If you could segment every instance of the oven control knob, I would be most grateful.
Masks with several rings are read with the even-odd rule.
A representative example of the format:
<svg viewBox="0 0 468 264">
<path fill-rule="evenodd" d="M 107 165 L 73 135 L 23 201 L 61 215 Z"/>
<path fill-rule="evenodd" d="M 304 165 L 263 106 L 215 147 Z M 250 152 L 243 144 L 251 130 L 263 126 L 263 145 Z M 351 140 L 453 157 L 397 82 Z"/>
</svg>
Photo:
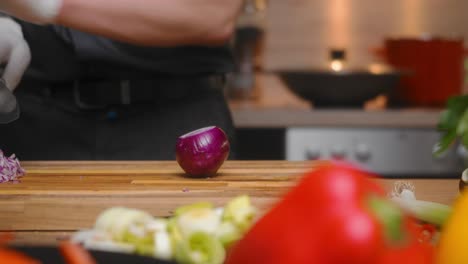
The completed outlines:
<svg viewBox="0 0 468 264">
<path fill-rule="evenodd" d="M 368 161 L 371 157 L 371 153 L 369 148 L 364 144 L 358 144 L 356 147 L 355 151 L 355 155 L 357 159 L 358 160 L 362 162 Z"/>
<path fill-rule="evenodd" d="M 321 155 L 321 153 L 319 149 L 307 149 L 305 155 L 306 155 L 306 159 L 309 160 L 316 160 L 320 159 Z"/>
<path fill-rule="evenodd" d="M 330 153 L 331 154 L 331 158 L 334 159 L 341 160 L 346 158 L 346 151 L 344 147 L 338 146 L 333 146 Z"/>
</svg>

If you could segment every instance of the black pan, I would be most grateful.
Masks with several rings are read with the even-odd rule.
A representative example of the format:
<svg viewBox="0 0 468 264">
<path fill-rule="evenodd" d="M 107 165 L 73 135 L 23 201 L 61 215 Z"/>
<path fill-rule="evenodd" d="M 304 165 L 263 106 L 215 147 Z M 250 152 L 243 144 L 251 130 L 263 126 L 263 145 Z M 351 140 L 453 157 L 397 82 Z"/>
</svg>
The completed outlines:
<svg viewBox="0 0 468 264">
<path fill-rule="evenodd" d="M 159 260 L 152 258 L 126 254 L 106 252 L 100 251 L 91 251 L 90 252 L 98 264 L 176 264 L 175 262 L 171 262 Z M 37 246 L 14 246 L 12 248 L 24 253 L 31 257 L 35 258 L 45 264 L 66 264 L 60 254 L 58 249 L 53 247 Z"/>
<path fill-rule="evenodd" d="M 277 72 L 280 77 L 291 91 L 300 97 L 311 102 L 316 107 L 362 107 L 365 102 L 379 95 L 390 95 L 393 90 L 399 83 L 402 73 L 395 70 L 378 73 L 374 73 L 366 70 L 352 70 L 340 72 L 334 72 L 330 70 L 293 70 L 291 71 L 281 71 Z"/>
</svg>

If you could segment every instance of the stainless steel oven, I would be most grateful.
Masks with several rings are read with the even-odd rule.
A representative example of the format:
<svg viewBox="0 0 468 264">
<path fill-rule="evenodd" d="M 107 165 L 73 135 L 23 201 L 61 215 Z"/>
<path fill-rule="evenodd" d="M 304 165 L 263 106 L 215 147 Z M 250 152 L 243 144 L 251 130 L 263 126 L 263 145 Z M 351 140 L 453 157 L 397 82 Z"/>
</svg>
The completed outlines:
<svg viewBox="0 0 468 264">
<path fill-rule="evenodd" d="M 435 129 L 378 128 L 351 128 L 331 127 L 327 128 L 305 127 L 295 127 L 286 129 L 286 137 L 285 144 L 287 160 L 341 159 L 351 161 L 383 176 L 394 177 L 459 177 L 463 169 L 464 154 L 459 152 L 460 148 L 454 148 L 442 157 L 434 157 L 431 152 L 440 135 Z"/>
</svg>

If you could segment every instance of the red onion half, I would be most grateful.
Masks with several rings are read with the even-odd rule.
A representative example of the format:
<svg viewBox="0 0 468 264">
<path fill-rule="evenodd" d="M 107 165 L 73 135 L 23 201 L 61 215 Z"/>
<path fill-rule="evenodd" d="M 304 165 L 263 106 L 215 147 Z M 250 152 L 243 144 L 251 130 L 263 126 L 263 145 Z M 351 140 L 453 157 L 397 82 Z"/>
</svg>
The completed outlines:
<svg viewBox="0 0 468 264">
<path fill-rule="evenodd" d="M 176 158 L 178 163 L 188 175 L 196 177 L 205 177 L 215 175 L 224 162 L 229 157 L 230 145 L 227 136 L 223 130 L 214 126 L 199 129 L 191 132 L 179 137 L 176 146 Z"/>
</svg>

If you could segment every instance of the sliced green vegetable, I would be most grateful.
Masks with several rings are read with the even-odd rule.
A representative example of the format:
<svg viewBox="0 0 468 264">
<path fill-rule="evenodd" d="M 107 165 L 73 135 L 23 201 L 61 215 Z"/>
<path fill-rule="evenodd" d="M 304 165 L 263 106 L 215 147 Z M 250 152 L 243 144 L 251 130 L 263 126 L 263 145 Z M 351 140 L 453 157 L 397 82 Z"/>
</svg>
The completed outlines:
<svg viewBox="0 0 468 264">
<path fill-rule="evenodd" d="M 136 253 L 147 256 L 153 256 L 154 252 L 154 242 L 153 237 L 154 239 L 153 233 L 145 234 L 145 236 L 138 236 L 127 230 L 124 235 L 121 241 L 121 242 L 130 244 L 135 246 Z"/>
<path fill-rule="evenodd" d="M 232 222 L 239 230 L 243 232 L 250 228 L 254 218 L 256 210 L 251 204 L 249 196 L 240 196 L 235 198 L 228 203 L 225 208 L 223 216 L 223 222 Z"/>
<path fill-rule="evenodd" d="M 146 232 L 145 227 L 147 223 L 153 220 L 153 217 L 145 212 L 144 211 L 129 209 L 118 216 L 113 222 L 112 229 L 111 233 L 116 241 L 123 241 L 125 234 L 130 231 L 137 236 L 144 237 Z"/>
<path fill-rule="evenodd" d="M 168 227 L 168 223 L 169 219 L 163 218 L 154 218 L 153 220 L 147 223 L 145 227 L 148 231 L 155 232 L 167 232 Z"/>
<path fill-rule="evenodd" d="M 120 207 L 114 207 L 116 208 L 111 208 L 102 213 L 97 219 L 95 227 L 98 230 L 106 232 L 112 236 L 114 242 L 133 245 L 137 253 L 144 255 L 153 255 L 153 250 L 154 246 L 153 239 L 153 234 L 149 232 L 145 229 L 146 224 L 153 221 L 153 217 L 149 214 L 141 210 L 131 209 Z"/>
<path fill-rule="evenodd" d="M 372 197 L 369 201 L 370 208 L 373 213 L 377 218 L 384 226 L 384 232 L 388 242 L 397 242 L 401 241 L 404 237 L 403 226 L 403 214 L 400 208 L 391 202 L 386 199 L 383 199 L 379 197 Z"/>
<path fill-rule="evenodd" d="M 220 241 L 213 236 L 202 232 L 196 232 L 191 235 L 180 243 L 177 244 L 175 255 L 175 260 L 180 263 L 187 264 L 221 264 L 224 262 L 226 253 Z"/>
<path fill-rule="evenodd" d="M 110 233 L 112 230 L 113 223 L 117 217 L 121 216 L 119 215 L 123 213 L 128 209 L 121 207 L 113 207 L 104 211 L 98 216 L 96 221 L 95 224 L 95 229 L 101 231 Z"/>
<path fill-rule="evenodd" d="M 198 232 L 203 232 L 209 234 L 214 234 L 219 226 L 221 222 L 221 217 L 213 209 L 205 208 L 193 208 L 195 209 L 185 211 L 185 212 L 177 217 L 177 224 L 183 236 L 187 237 L 193 233 Z"/>
<path fill-rule="evenodd" d="M 166 260 L 171 260 L 173 257 L 173 248 L 171 238 L 168 232 L 156 232 L 154 235 L 154 257 Z"/>
<path fill-rule="evenodd" d="M 410 214 L 414 217 L 422 221 L 439 226 L 440 228 L 445 223 L 452 211 L 451 207 L 444 204 L 433 202 L 417 200 L 414 192 L 414 187 L 412 184 L 405 182 L 396 182 L 394 190 L 391 196 L 391 200 L 397 204 L 405 211 Z"/>
<path fill-rule="evenodd" d="M 204 202 L 200 202 L 180 207 L 175 210 L 174 215 L 175 216 L 177 217 L 185 213 L 194 209 L 213 209 L 214 207 L 212 203 Z"/>
<path fill-rule="evenodd" d="M 240 196 L 230 201 L 225 208 L 220 207 L 215 208 L 212 203 L 202 202 L 180 207 L 176 209 L 173 217 L 167 218 L 155 218 L 144 211 L 120 207 L 111 208 L 101 213 L 97 218 L 93 232 L 88 234 L 103 234 L 99 236 L 83 234 L 82 243 L 93 248 L 99 248 L 121 252 L 130 252 L 154 257 L 167 260 L 175 260 L 182 264 L 200 263 L 213 264 L 220 264 L 224 262 L 226 253 L 225 249 L 240 239 L 247 229 L 251 226 L 255 212 L 247 196 Z"/>
<path fill-rule="evenodd" d="M 183 242 L 184 238 L 178 226 L 176 218 L 170 218 L 168 222 L 168 226 L 167 227 L 169 235 L 170 236 L 171 248 L 175 251 L 179 244 Z"/>
<path fill-rule="evenodd" d="M 242 237 L 242 233 L 233 223 L 229 222 L 223 222 L 216 231 L 216 236 L 225 248 L 229 248 L 233 243 L 237 241 Z"/>
</svg>

